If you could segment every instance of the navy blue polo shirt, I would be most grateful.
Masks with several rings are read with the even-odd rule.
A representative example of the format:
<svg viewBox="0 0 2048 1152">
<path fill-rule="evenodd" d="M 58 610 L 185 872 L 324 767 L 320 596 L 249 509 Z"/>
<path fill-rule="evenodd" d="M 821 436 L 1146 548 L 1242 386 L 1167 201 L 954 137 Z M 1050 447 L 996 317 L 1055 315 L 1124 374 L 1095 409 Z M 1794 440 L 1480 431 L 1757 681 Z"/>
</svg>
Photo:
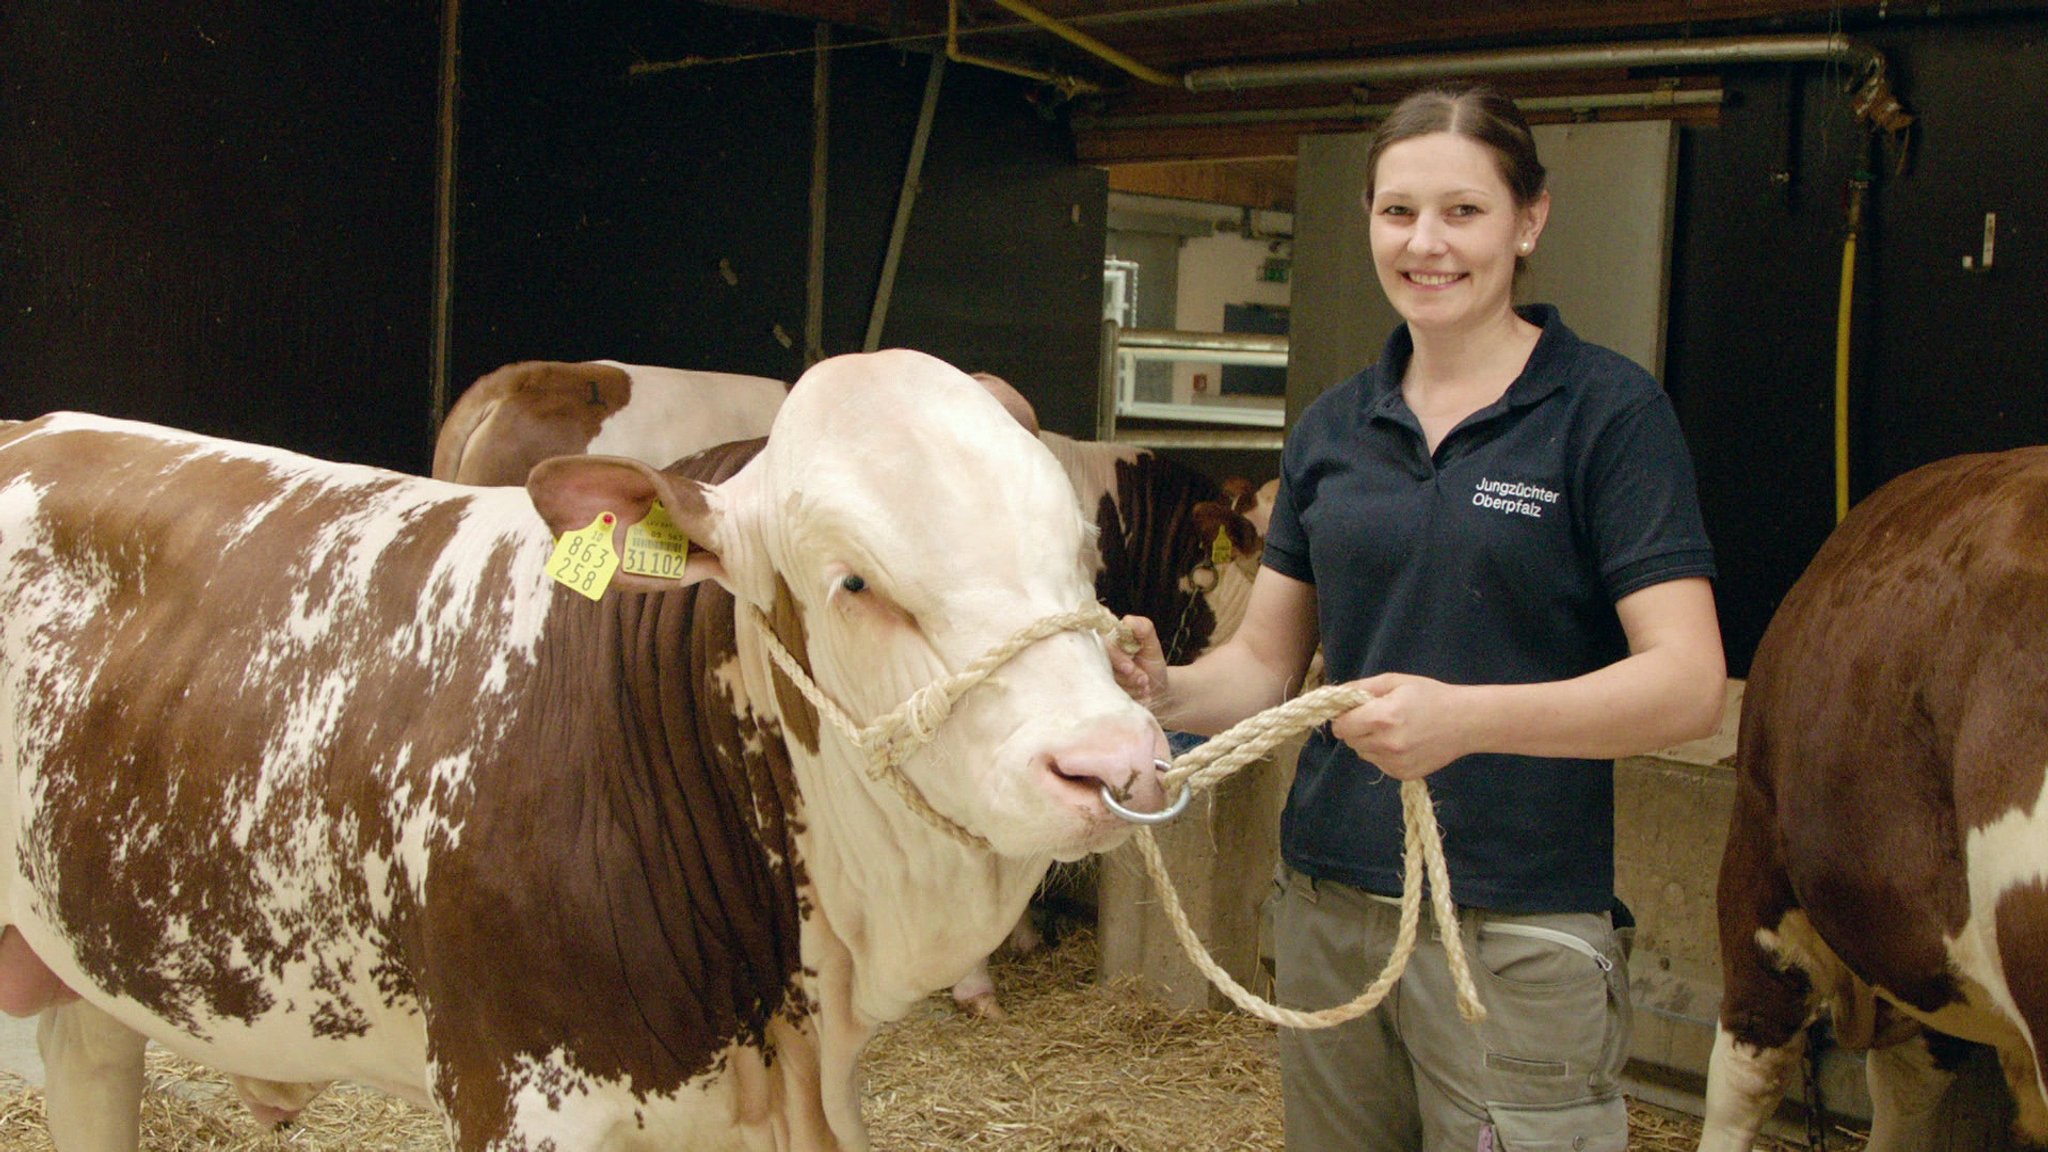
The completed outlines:
<svg viewBox="0 0 2048 1152">
<path fill-rule="evenodd" d="M 1405 325 L 1395 330 L 1378 362 L 1314 401 L 1289 436 L 1263 564 L 1315 586 L 1327 677 L 1333 684 L 1383 672 L 1413 673 L 1452 683 L 1531 683 L 1571 678 L 1622 659 L 1629 651 L 1613 603 L 1633 591 L 1666 580 L 1715 574 L 1689 457 L 1670 401 L 1650 375 L 1624 357 L 1576 338 L 1547 304 L 1520 310 L 1543 331 L 1523 372 L 1499 400 L 1452 429 L 1432 455 L 1399 386 L 1413 346 Z M 1428 778 L 1444 837 L 1453 895 L 1460 904 L 1519 913 L 1609 910 L 1613 893 L 1613 761 L 1484 754 L 1462 758 Z M 1323 726 L 1306 743 L 1282 819 L 1282 856 L 1300 871 L 1390 896 L 1401 890 L 1403 827 L 1398 783 L 1359 759 Z"/>
</svg>

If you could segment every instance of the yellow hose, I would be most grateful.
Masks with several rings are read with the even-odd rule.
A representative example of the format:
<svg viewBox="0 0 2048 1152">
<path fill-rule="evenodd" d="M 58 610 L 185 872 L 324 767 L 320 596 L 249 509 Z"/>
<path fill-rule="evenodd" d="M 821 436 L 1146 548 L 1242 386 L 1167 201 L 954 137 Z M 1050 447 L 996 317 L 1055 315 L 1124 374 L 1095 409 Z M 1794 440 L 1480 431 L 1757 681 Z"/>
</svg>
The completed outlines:
<svg viewBox="0 0 2048 1152">
<path fill-rule="evenodd" d="M 1849 397 L 1851 322 L 1856 244 L 1856 235 L 1852 230 L 1844 240 L 1838 314 L 1835 368 L 1834 421 L 1835 520 L 1838 524 L 1846 515 L 1849 507 Z"/>
<path fill-rule="evenodd" d="M 1839 298 L 1835 372 L 1834 425 L 1835 520 L 1838 524 L 1847 514 L 1850 504 L 1849 412 L 1852 316 L 1856 249 L 1869 177 L 1860 173 L 1849 181 Z"/>
</svg>

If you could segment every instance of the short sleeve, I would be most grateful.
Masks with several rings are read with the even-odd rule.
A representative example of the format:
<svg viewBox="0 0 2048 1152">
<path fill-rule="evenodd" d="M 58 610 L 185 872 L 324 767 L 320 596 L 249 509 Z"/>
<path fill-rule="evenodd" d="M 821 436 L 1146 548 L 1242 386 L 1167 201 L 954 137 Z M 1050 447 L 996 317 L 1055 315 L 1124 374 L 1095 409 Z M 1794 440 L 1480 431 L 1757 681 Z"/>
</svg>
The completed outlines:
<svg viewBox="0 0 2048 1152">
<path fill-rule="evenodd" d="M 1610 602 L 1655 583 L 1695 576 L 1716 576 L 1712 546 L 1705 531 L 1691 459 L 1674 411 L 1663 391 L 1646 378 L 1636 396 L 1599 429 L 1582 457 L 1586 462 L 1578 490 L 1588 494 L 1581 518 Z"/>
</svg>

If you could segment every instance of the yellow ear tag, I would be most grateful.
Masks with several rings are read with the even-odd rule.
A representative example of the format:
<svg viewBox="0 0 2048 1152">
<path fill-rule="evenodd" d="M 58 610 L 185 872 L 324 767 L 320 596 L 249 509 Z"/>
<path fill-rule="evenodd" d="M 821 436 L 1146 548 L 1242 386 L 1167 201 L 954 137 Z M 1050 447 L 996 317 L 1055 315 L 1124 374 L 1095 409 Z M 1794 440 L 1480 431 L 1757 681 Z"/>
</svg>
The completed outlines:
<svg viewBox="0 0 2048 1152">
<path fill-rule="evenodd" d="M 622 566 L 624 572 L 660 578 L 682 579 L 687 562 L 689 543 L 687 536 L 672 519 L 659 501 L 654 501 L 646 516 L 639 522 L 628 527 Z"/>
<path fill-rule="evenodd" d="M 1226 527 L 1219 527 L 1218 533 L 1212 543 L 1210 557 L 1212 564 L 1220 567 L 1231 563 L 1234 558 L 1235 552 Z"/>
<path fill-rule="evenodd" d="M 547 570 L 554 579 L 592 600 L 600 600 L 619 566 L 619 556 L 612 543 L 615 515 L 604 511 L 584 529 L 564 533 L 559 539 L 548 563 Z"/>
</svg>

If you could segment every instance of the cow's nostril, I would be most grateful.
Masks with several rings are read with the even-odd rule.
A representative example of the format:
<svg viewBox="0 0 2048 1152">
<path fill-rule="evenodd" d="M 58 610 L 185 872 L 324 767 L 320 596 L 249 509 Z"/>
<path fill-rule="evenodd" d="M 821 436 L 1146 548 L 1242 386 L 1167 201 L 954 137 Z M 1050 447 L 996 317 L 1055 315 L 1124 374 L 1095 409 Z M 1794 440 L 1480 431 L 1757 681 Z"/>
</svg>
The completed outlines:
<svg viewBox="0 0 2048 1152">
<path fill-rule="evenodd" d="M 1090 802 L 1096 802 L 1098 796 L 1127 810 L 1156 811 L 1166 806 L 1159 773 L 1164 762 L 1156 759 L 1148 742 L 1119 739 L 1099 745 L 1083 745 L 1057 750 L 1046 757 L 1045 766 L 1064 788 L 1077 788 L 1087 792 Z"/>
</svg>

